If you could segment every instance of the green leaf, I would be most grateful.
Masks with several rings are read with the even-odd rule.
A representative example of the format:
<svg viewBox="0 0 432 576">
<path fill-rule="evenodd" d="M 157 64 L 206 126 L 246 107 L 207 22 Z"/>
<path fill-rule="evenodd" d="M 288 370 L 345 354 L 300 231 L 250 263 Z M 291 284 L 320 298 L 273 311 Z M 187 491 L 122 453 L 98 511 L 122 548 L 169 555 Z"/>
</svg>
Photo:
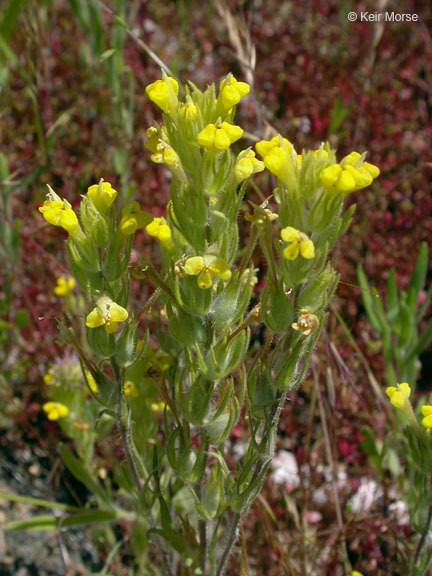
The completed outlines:
<svg viewBox="0 0 432 576">
<path fill-rule="evenodd" d="M 411 277 L 408 289 L 408 305 L 414 315 L 416 311 L 418 296 L 421 290 L 423 289 L 426 277 L 428 266 L 428 247 L 426 242 L 422 242 L 419 253 L 413 273 Z"/>
<path fill-rule="evenodd" d="M 370 459 L 379 475 L 382 471 L 382 460 L 383 456 L 382 449 L 378 451 L 377 445 L 375 440 L 376 436 L 375 432 L 371 430 L 368 426 L 363 426 L 361 432 L 362 436 L 364 437 L 361 443 L 363 449 Z"/>
<path fill-rule="evenodd" d="M 124 19 L 117 15 L 113 17 L 115 18 L 114 19 L 117 24 L 126 29 L 129 30 L 130 28 L 128 24 Z"/>
<path fill-rule="evenodd" d="M 328 135 L 334 134 L 339 130 L 350 111 L 349 107 L 345 106 L 341 99 L 338 96 L 334 101 L 330 116 L 330 124 L 328 130 Z"/>
<path fill-rule="evenodd" d="M 100 62 L 104 62 L 106 60 L 110 58 L 115 54 L 116 50 L 117 49 L 111 48 L 102 53 L 99 58 L 100 60 Z"/>
<path fill-rule="evenodd" d="M 19 329 L 24 328 L 29 325 L 29 314 L 27 310 L 23 309 L 19 309 L 15 311 L 15 316 L 14 320 L 15 324 Z"/>
<path fill-rule="evenodd" d="M 390 321 L 393 321 L 397 315 L 399 310 L 399 303 L 397 287 L 396 278 L 396 273 L 394 267 L 390 271 L 387 281 L 387 297 L 388 317 Z"/>
<path fill-rule="evenodd" d="M 405 362 L 408 363 L 415 358 L 419 356 L 422 351 L 426 346 L 428 344 L 429 340 L 432 336 L 432 322 L 430 322 L 424 331 L 419 338 L 419 339 L 413 350 L 409 354 Z"/>
<path fill-rule="evenodd" d="M 41 531 L 52 530 L 56 529 L 58 524 L 58 520 L 55 516 L 49 515 L 42 515 L 22 520 L 10 522 L 5 525 L 8 530 L 37 530 Z"/>
<path fill-rule="evenodd" d="M 400 309 L 400 323 L 399 346 L 400 348 L 404 348 L 412 339 L 413 332 L 415 329 L 415 317 L 412 313 L 409 307 L 405 302 L 401 302 Z"/>
<path fill-rule="evenodd" d="M 19 495 L 0 492 L 0 499 L 11 501 L 19 502 L 39 506 L 59 509 L 71 512 L 78 511 L 80 510 L 80 508 L 67 505 L 61 503 L 55 502 L 29 497 Z"/>
<path fill-rule="evenodd" d="M 61 526 L 64 527 L 79 525 L 85 525 L 94 523 L 99 522 L 105 522 L 114 520 L 117 518 L 117 514 L 115 510 L 105 510 L 96 509 L 90 510 L 78 514 L 74 514 L 67 517 L 61 522 Z"/>
<path fill-rule="evenodd" d="M 374 329 L 381 335 L 384 331 L 376 312 L 376 306 L 373 297 L 371 293 L 371 289 L 365 274 L 360 264 L 357 269 L 357 273 L 360 286 L 361 290 L 362 299 L 370 322 Z"/>
<path fill-rule="evenodd" d="M 159 535 L 167 541 L 177 552 L 183 556 L 188 550 L 187 542 L 184 537 L 172 530 L 151 529 L 147 533 L 148 535 L 155 534 Z"/>
<path fill-rule="evenodd" d="M 427 310 L 430 304 L 432 297 L 432 284 L 431 284 L 428 289 L 426 295 L 426 296 L 417 313 L 416 318 L 417 324 L 419 324 Z"/>
<path fill-rule="evenodd" d="M 71 473 L 81 482 L 98 498 L 110 507 L 112 507 L 108 496 L 106 493 L 94 479 L 88 471 L 64 444 L 60 448 L 60 453 L 63 461 Z"/>
<path fill-rule="evenodd" d="M 5 42 L 9 40 L 12 34 L 14 29 L 24 0 L 10 0 L 7 6 L 2 8 L 3 16 L 1 20 L 0 27 L 0 35 L 4 38 Z"/>
<path fill-rule="evenodd" d="M 68 527 L 78 525 L 85 525 L 97 522 L 103 522 L 115 520 L 117 515 L 114 510 L 108 511 L 95 509 L 97 510 L 89 510 L 82 513 L 72 515 L 61 518 L 50 515 L 43 515 L 17 521 L 7 523 L 5 527 L 9 530 L 13 530 L 17 531 L 22 530 L 56 530 L 61 521 L 61 527 Z"/>
</svg>

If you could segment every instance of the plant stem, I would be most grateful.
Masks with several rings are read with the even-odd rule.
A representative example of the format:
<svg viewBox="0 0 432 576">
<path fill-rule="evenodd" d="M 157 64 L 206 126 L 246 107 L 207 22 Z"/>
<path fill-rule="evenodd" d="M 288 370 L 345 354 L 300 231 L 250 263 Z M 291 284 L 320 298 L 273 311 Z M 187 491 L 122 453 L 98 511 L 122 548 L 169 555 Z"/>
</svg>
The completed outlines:
<svg viewBox="0 0 432 576">
<path fill-rule="evenodd" d="M 224 572 L 227 562 L 231 554 L 232 548 L 234 544 L 237 539 L 237 531 L 238 525 L 241 519 L 241 512 L 236 512 L 233 517 L 230 524 L 227 537 L 225 546 L 221 556 L 218 569 L 217 568 L 216 576 L 223 576 Z"/>
<path fill-rule="evenodd" d="M 124 452 L 128 465 L 137 489 L 138 493 L 140 492 L 141 488 L 141 483 L 134 460 L 133 461 L 132 451 L 127 434 L 127 432 L 123 421 L 122 408 L 122 395 L 121 388 L 119 385 L 117 390 L 116 407 L 116 413 L 117 425 L 119 430 L 123 452 Z"/>
<path fill-rule="evenodd" d="M 204 576 L 206 575 L 207 559 L 208 552 L 207 529 L 206 521 L 203 518 L 199 518 L 199 524 L 200 556 L 199 563 Z M 197 495 L 201 500 L 201 488 L 206 468 L 208 458 L 209 440 L 207 432 L 203 430 L 201 440 L 204 444 L 203 458 L 199 475 L 196 485 L 196 491 Z"/>
<path fill-rule="evenodd" d="M 422 535 L 417 547 L 414 560 L 414 565 L 416 565 L 420 556 L 420 554 L 424 545 L 426 541 L 426 538 L 430 530 L 432 523 L 432 505 L 431 503 L 428 510 L 428 514 L 424 530 L 423 529 Z"/>
<path fill-rule="evenodd" d="M 251 478 L 250 484 L 254 483 L 261 473 L 263 468 L 273 456 L 275 435 L 274 432 L 277 428 L 281 411 L 286 395 L 284 391 L 278 390 L 276 394 L 276 401 L 271 414 L 271 420 L 270 431 L 267 429 L 261 443 L 268 442 L 268 445 L 266 457 L 263 456 L 257 463 Z M 243 512 L 236 512 L 233 517 L 229 527 L 225 546 L 220 557 L 218 568 L 216 572 L 216 576 L 223 576 L 228 560 L 238 536 L 238 527 L 242 517 L 246 514 L 247 510 L 252 502 L 258 494 L 256 491 L 256 495 L 249 500 L 246 510 L 242 509 Z"/>
</svg>

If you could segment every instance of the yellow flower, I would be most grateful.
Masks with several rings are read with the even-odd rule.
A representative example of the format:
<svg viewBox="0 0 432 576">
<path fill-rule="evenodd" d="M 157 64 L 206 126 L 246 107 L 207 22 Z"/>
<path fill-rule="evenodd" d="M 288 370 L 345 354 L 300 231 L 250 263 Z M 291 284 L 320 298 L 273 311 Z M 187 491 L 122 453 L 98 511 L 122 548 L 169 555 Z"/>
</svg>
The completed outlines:
<svg viewBox="0 0 432 576">
<path fill-rule="evenodd" d="M 198 143 L 202 146 L 212 150 L 225 150 L 233 143 L 242 137 L 243 133 L 243 129 L 241 127 L 224 122 L 220 124 L 209 124 L 198 134 L 197 139 Z"/>
<path fill-rule="evenodd" d="M 351 576 L 363 576 L 362 573 L 359 572 L 355 570 L 351 572 Z"/>
<path fill-rule="evenodd" d="M 44 383 L 47 385 L 54 385 L 54 384 L 56 380 L 54 373 L 52 369 L 50 369 L 43 377 Z"/>
<path fill-rule="evenodd" d="M 59 296 L 66 296 L 72 292 L 75 286 L 75 280 L 72 278 L 58 277 L 56 286 L 54 289 L 54 293 Z"/>
<path fill-rule="evenodd" d="M 159 412 L 163 411 L 165 407 L 165 403 L 163 402 L 152 402 L 150 405 L 150 409 L 154 412 Z"/>
<path fill-rule="evenodd" d="M 107 296 L 103 296 L 97 300 L 96 307 L 86 316 L 86 326 L 90 328 L 94 328 L 104 325 L 106 332 L 111 333 L 117 331 L 118 327 L 117 322 L 124 322 L 128 317 L 128 311 L 114 302 Z"/>
<path fill-rule="evenodd" d="M 117 191 L 113 188 L 109 182 L 104 182 L 101 178 L 100 184 L 93 185 L 88 188 L 87 194 L 99 212 L 104 213 L 109 211 L 117 196 Z"/>
<path fill-rule="evenodd" d="M 139 203 L 135 201 L 126 204 L 122 210 L 122 216 L 119 227 L 121 232 L 124 236 L 130 235 L 135 233 L 137 229 L 145 228 L 153 219 L 152 215 L 140 209 Z"/>
<path fill-rule="evenodd" d="M 432 429 L 432 406 L 430 405 L 423 405 L 421 409 L 422 414 L 424 417 L 422 420 L 422 424 L 425 428 L 430 429 Z"/>
<path fill-rule="evenodd" d="M 70 234 L 72 234 L 78 226 L 78 220 L 76 215 L 72 208 L 71 204 L 65 199 L 61 199 L 52 189 L 48 184 L 49 192 L 47 198 L 39 209 L 46 221 L 55 226 L 59 226 L 66 230 Z"/>
<path fill-rule="evenodd" d="M 228 75 L 220 84 L 219 89 L 218 103 L 220 101 L 226 111 L 230 110 L 233 106 L 237 105 L 240 100 L 250 92 L 250 86 L 246 83 L 237 81 L 232 75 Z"/>
<path fill-rule="evenodd" d="M 178 83 L 174 78 L 165 75 L 162 79 L 156 81 L 146 87 L 145 91 L 150 100 L 162 109 L 166 113 L 175 110 L 177 103 L 177 96 L 179 88 Z"/>
<path fill-rule="evenodd" d="M 320 175 L 321 180 L 325 188 L 331 190 L 337 190 L 346 193 L 361 189 L 371 184 L 374 179 L 378 177 L 380 173 L 379 169 L 375 165 L 362 161 L 361 156 L 358 152 L 352 152 L 344 157 L 339 164 L 334 164 L 325 168 Z"/>
<path fill-rule="evenodd" d="M 386 388 L 386 393 L 389 398 L 392 405 L 401 410 L 408 403 L 409 405 L 409 398 L 411 393 L 411 389 L 408 383 L 404 382 L 404 383 L 397 384 L 397 387 L 391 386 Z"/>
<path fill-rule="evenodd" d="M 269 171 L 286 183 L 288 182 L 292 169 L 290 165 L 295 161 L 297 155 L 291 142 L 281 136 L 277 135 L 269 141 L 263 140 L 258 142 L 255 147 L 257 151 L 263 158 L 265 166 Z"/>
<path fill-rule="evenodd" d="M 283 253 L 284 258 L 291 260 L 295 260 L 298 256 L 300 251 L 301 256 L 306 259 L 312 259 L 315 255 L 315 250 L 313 242 L 309 239 L 307 235 L 292 227 L 286 227 L 281 230 L 281 236 L 283 241 L 290 244 L 284 248 Z"/>
<path fill-rule="evenodd" d="M 171 239 L 171 231 L 164 218 L 157 217 L 153 219 L 153 221 L 145 227 L 146 232 L 151 236 L 156 238 L 165 246 L 169 246 Z"/>
<path fill-rule="evenodd" d="M 88 371 L 85 372 L 88 386 L 93 393 L 96 394 L 100 391 L 99 390 L 96 382 L 92 374 Z"/>
<path fill-rule="evenodd" d="M 189 275 L 198 275 L 197 281 L 199 288 L 204 289 L 210 288 L 212 284 L 212 273 L 222 280 L 229 280 L 231 276 L 231 272 L 228 266 L 224 260 L 213 255 L 206 255 L 202 257 L 199 256 L 188 258 L 184 265 L 184 271 Z"/>
<path fill-rule="evenodd" d="M 255 173 L 262 172 L 265 168 L 264 163 L 255 158 L 255 153 L 250 149 L 239 152 L 234 169 L 234 172 L 237 183 L 239 183 L 248 178 Z"/>
<path fill-rule="evenodd" d="M 156 147 L 156 152 L 151 156 L 151 160 L 156 163 L 161 164 L 165 164 L 172 169 L 178 168 L 180 161 L 177 153 L 168 145 L 164 142 L 159 142 Z"/>
<path fill-rule="evenodd" d="M 64 417 L 69 413 L 68 407 L 60 403 L 56 402 L 50 402 L 43 404 L 43 409 L 47 414 L 48 419 L 54 421 Z"/>
<path fill-rule="evenodd" d="M 138 391 L 134 383 L 130 381 L 126 381 L 124 384 L 124 392 L 125 396 L 132 397 L 137 397 L 138 395 Z"/>
</svg>

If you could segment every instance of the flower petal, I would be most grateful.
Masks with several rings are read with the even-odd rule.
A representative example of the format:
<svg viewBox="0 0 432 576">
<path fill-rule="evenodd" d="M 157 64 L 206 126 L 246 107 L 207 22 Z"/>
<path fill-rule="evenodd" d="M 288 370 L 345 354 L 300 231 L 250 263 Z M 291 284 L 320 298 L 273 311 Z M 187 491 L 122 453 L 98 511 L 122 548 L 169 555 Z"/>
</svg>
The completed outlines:
<svg viewBox="0 0 432 576">
<path fill-rule="evenodd" d="M 199 275 L 197 280 L 199 288 L 202 289 L 207 289 L 211 287 L 212 283 L 211 273 L 210 271 L 205 269 Z"/>
<path fill-rule="evenodd" d="M 214 263 L 210 265 L 210 270 L 217 276 L 221 279 L 224 280 L 229 280 L 231 277 L 231 271 L 228 266 L 226 262 L 221 258 L 217 258 Z"/>
<path fill-rule="evenodd" d="M 87 315 L 86 320 L 86 326 L 90 328 L 95 328 L 105 324 L 105 320 L 101 314 L 100 313 L 97 307 L 96 307 Z"/>
<path fill-rule="evenodd" d="M 118 322 L 122 322 L 126 320 L 128 317 L 128 313 L 126 309 L 114 302 L 111 304 L 110 311 L 110 321 Z"/>
<path fill-rule="evenodd" d="M 184 265 L 184 269 L 187 275 L 196 275 L 200 273 L 201 271 L 205 269 L 204 259 L 200 256 L 195 256 L 197 257 L 192 257 L 187 260 Z"/>
</svg>

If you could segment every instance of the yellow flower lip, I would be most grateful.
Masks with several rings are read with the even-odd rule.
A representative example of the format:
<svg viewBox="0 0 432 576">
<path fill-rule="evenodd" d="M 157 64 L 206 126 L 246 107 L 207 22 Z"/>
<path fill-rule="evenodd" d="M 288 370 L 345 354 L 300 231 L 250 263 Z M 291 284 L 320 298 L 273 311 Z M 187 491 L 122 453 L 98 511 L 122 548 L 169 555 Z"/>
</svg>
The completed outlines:
<svg viewBox="0 0 432 576">
<path fill-rule="evenodd" d="M 424 427 L 428 429 L 432 429 L 432 405 L 425 405 L 421 407 L 421 412 L 424 418 L 423 418 L 421 423 Z"/>
<path fill-rule="evenodd" d="M 139 394 L 137 389 L 134 383 L 130 381 L 126 381 L 124 384 L 124 395 L 131 398 L 138 397 Z"/>
<path fill-rule="evenodd" d="M 177 100 L 177 96 L 179 88 L 178 82 L 174 78 L 164 75 L 163 78 L 156 81 L 146 87 L 145 91 L 150 100 L 162 109 L 166 113 L 170 112 L 170 108 Z"/>
<path fill-rule="evenodd" d="M 283 249 L 283 257 L 289 260 L 295 260 L 300 253 L 303 258 L 308 259 L 313 259 L 315 256 L 315 248 L 313 243 L 306 234 L 292 227 L 288 226 L 281 230 L 281 237 L 283 241 L 290 244 Z"/>
<path fill-rule="evenodd" d="M 216 255 L 209 255 L 191 257 L 187 259 L 183 267 L 186 274 L 198 276 L 197 281 L 199 288 L 206 289 L 210 288 L 212 284 L 212 274 L 223 280 L 229 280 L 231 277 L 231 272 L 226 262 L 222 258 L 218 258 Z"/>
<path fill-rule="evenodd" d="M 237 183 L 239 183 L 250 177 L 251 175 L 256 173 L 261 172 L 266 168 L 264 162 L 258 160 L 255 156 L 255 152 L 251 149 L 247 149 L 239 153 L 236 162 L 234 169 L 234 172 Z"/>
<path fill-rule="evenodd" d="M 117 191 L 113 189 L 110 183 L 105 181 L 104 182 L 102 178 L 99 183 L 91 186 L 88 188 L 87 195 L 91 200 L 97 210 L 103 214 L 108 212 L 116 199 L 117 195 Z"/>
<path fill-rule="evenodd" d="M 133 200 L 125 205 L 122 210 L 122 216 L 119 227 L 121 233 L 125 236 L 133 234 L 139 229 L 144 228 L 153 221 L 153 216 L 145 211 L 141 210 L 139 203 Z"/>
<path fill-rule="evenodd" d="M 56 282 L 56 286 L 54 289 L 54 293 L 58 296 L 66 296 L 72 292 L 75 286 L 75 282 L 74 278 L 59 277 Z"/>
<path fill-rule="evenodd" d="M 246 82 L 237 81 L 235 77 L 229 74 L 221 83 L 219 89 L 219 93 L 218 102 L 220 101 L 227 112 L 234 106 L 238 104 L 240 100 L 250 92 L 250 87 Z"/>
<path fill-rule="evenodd" d="M 69 234 L 72 234 L 78 226 L 78 220 L 76 215 L 72 208 L 71 204 L 65 199 L 60 198 L 48 184 L 49 191 L 46 199 L 41 207 L 39 207 L 39 212 L 41 212 L 45 220 L 52 225 L 61 227 L 66 230 Z"/>
<path fill-rule="evenodd" d="M 48 420 L 54 421 L 64 417 L 68 415 L 69 411 L 68 407 L 63 404 L 58 402 L 54 402 L 50 401 L 43 405 L 43 409 L 47 414 Z"/>
<path fill-rule="evenodd" d="M 277 134 L 270 141 L 262 140 L 256 143 L 255 147 L 257 151 L 262 157 L 266 168 L 273 174 L 279 178 L 284 182 L 288 182 L 290 170 L 290 163 L 294 163 L 297 167 L 297 155 L 291 142 Z"/>
<path fill-rule="evenodd" d="M 385 392 L 389 398 L 392 405 L 399 409 L 401 409 L 409 402 L 409 398 L 411 393 L 411 389 L 408 383 L 404 382 L 399 384 L 395 387 L 393 386 L 387 387 Z"/>
<path fill-rule="evenodd" d="M 241 127 L 224 122 L 220 124 L 209 123 L 197 136 L 197 140 L 200 145 L 208 149 L 221 151 L 227 149 L 233 143 L 242 137 L 243 133 L 243 129 Z"/>
<path fill-rule="evenodd" d="M 96 307 L 86 316 L 86 326 L 90 328 L 96 328 L 104 325 L 106 332 L 111 333 L 116 332 L 118 328 L 118 322 L 123 322 L 128 318 L 128 314 L 127 310 L 111 300 L 108 296 L 103 296 L 97 300 Z"/>
<path fill-rule="evenodd" d="M 150 236 L 155 237 L 160 241 L 163 246 L 169 246 L 171 239 L 171 229 L 166 223 L 165 219 L 160 217 L 155 217 L 150 224 L 148 224 L 145 228 L 146 231 Z"/>
</svg>

